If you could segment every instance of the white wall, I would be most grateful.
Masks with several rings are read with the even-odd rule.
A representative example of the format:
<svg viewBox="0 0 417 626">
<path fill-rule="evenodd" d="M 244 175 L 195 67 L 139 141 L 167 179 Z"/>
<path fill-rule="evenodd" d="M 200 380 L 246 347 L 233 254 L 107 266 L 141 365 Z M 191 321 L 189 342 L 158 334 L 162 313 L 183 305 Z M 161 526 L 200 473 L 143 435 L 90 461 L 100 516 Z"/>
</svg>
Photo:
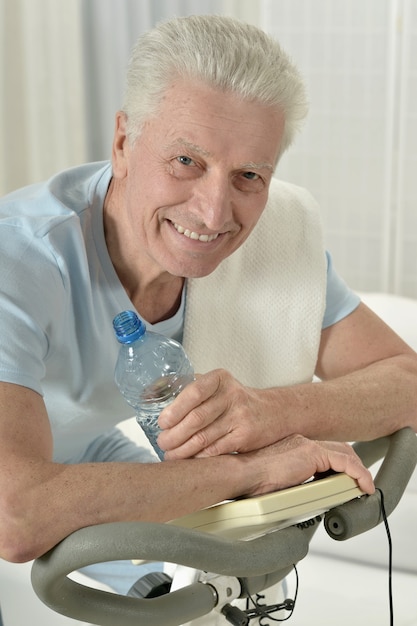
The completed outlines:
<svg viewBox="0 0 417 626">
<path fill-rule="evenodd" d="M 261 25 L 280 40 L 302 70 L 309 89 L 311 109 L 305 130 L 279 167 L 277 174 L 309 188 L 317 197 L 322 207 L 327 243 L 342 274 L 354 288 L 362 290 L 381 290 L 417 297 L 417 203 L 416 199 L 417 143 L 417 3 L 412 0 L 266 0 L 262 4 Z"/>
</svg>

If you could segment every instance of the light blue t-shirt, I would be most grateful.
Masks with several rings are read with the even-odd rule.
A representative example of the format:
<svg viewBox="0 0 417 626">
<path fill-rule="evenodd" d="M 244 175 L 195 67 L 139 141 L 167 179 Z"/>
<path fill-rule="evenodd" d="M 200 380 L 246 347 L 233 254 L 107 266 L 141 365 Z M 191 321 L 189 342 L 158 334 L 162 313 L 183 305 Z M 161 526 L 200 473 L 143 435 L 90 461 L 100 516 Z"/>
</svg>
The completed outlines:
<svg viewBox="0 0 417 626">
<path fill-rule="evenodd" d="M 88 164 L 60 173 L 45 183 L 30 186 L 9 194 L 0 201 L 0 354 L 0 380 L 26 386 L 43 395 L 50 419 L 54 440 L 54 459 L 61 462 L 71 461 L 98 436 L 133 413 L 120 394 L 112 380 L 119 347 L 113 333 L 112 320 L 117 313 L 133 306 L 115 271 L 107 250 L 104 233 L 102 208 L 111 177 L 111 166 L 108 162 Z M 328 274 L 327 301 L 323 328 L 335 323 L 356 309 L 360 298 L 350 290 L 337 274 L 328 255 Z M 170 319 L 148 327 L 166 335 L 181 339 L 186 298 L 183 294 L 180 310 Z"/>
<path fill-rule="evenodd" d="M 348 287 L 346 283 L 338 274 L 334 267 L 330 253 L 326 250 L 327 264 L 327 279 L 326 304 L 322 327 L 323 329 L 331 326 L 344 318 L 356 309 L 360 302 L 360 297 Z"/>
</svg>

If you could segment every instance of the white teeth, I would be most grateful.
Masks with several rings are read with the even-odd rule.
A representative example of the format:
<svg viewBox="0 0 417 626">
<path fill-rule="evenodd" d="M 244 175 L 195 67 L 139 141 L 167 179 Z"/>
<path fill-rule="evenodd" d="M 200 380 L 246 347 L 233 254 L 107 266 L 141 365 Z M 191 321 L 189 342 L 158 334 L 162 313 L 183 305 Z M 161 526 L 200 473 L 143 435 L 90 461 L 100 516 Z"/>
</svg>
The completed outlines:
<svg viewBox="0 0 417 626">
<path fill-rule="evenodd" d="M 198 240 L 204 242 L 210 242 L 218 237 L 218 233 L 213 235 L 201 234 L 201 235 L 195 232 L 188 229 L 185 229 L 177 223 L 173 223 L 175 228 L 179 233 L 184 235 L 189 238 L 194 240 Z"/>
</svg>

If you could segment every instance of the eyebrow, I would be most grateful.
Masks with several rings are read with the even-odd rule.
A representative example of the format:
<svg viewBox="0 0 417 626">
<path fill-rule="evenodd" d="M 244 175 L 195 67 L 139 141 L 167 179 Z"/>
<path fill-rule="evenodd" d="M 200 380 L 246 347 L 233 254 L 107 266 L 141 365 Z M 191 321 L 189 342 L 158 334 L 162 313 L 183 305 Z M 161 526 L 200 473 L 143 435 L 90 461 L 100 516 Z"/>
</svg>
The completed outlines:
<svg viewBox="0 0 417 626">
<path fill-rule="evenodd" d="M 203 156 L 208 157 L 212 156 L 211 154 L 199 146 L 182 138 L 179 138 L 171 143 L 166 145 L 167 150 L 168 149 L 176 147 L 184 147 L 190 150 Z"/>
<path fill-rule="evenodd" d="M 249 162 L 250 163 L 243 164 L 241 165 L 241 169 L 249 169 L 247 170 L 256 169 L 266 169 L 272 172 L 274 171 L 274 168 L 270 163 L 266 162 L 259 163 Z"/>
<path fill-rule="evenodd" d="M 213 155 L 199 146 L 182 138 L 179 138 L 171 143 L 166 145 L 167 150 L 168 149 L 176 147 L 182 147 L 186 148 L 191 151 L 201 155 L 207 158 Z M 266 162 L 257 163 L 253 162 L 249 162 L 243 164 L 239 166 L 239 169 L 246 170 L 253 170 L 251 169 L 260 170 L 265 169 L 271 172 L 274 172 L 274 167 L 270 163 Z"/>
</svg>

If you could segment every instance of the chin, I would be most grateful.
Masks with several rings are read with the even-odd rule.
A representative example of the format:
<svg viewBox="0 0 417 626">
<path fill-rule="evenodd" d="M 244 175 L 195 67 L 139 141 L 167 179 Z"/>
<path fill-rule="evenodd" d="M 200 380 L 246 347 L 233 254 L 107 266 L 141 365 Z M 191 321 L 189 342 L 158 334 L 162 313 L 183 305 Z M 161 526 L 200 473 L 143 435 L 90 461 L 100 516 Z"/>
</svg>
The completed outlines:
<svg viewBox="0 0 417 626">
<path fill-rule="evenodd" d="M 193 257 L 192 255 L 188 255 L 181 258 L 179 256 L 176 258 L 165 259 L 165 271 L 166 271 L 173 276 L 180 277 L 185 279 L 190 278 L 202 278 L 212 273 L 224 260 L 224 256 L 213 258 L 202 258 L 199 256 Z"/>
<path fill-rule="evenodd" d="M 218 266 L 222 261 L 214 264 L 207 265 L 206 263 L 204 266 L 200 265 L 186 264 L 181 268 L 177 268 L 177 271 L 171 271 L 170 274 L 187 279 L 202 278 L 212 273 Z"/>
</svg>

